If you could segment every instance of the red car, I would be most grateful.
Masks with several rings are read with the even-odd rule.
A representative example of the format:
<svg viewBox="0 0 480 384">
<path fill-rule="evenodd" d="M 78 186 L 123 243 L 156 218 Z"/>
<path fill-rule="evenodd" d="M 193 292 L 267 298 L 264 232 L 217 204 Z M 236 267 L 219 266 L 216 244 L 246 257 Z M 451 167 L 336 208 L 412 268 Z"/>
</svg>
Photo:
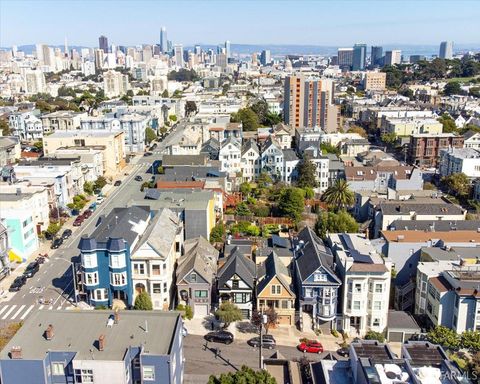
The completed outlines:
<svg viewBox="0 0 480 384">
<path fill-rule="evenodd" d="M 86 218 L 82 215 L 78 216 L 75 220 L 73 224 L 73 226 L 81 226 L 81 225 L 85 219 Z"/>
<path fill-rule="evenodd" d="M 85 219 L 88 219 L 93 213 L 93 211 L 89 209 L 88 209 L 84 211 L 83 215 Z"/>
<path fill-rule="evenodd" d="M 317 341 L 313 340 L 307 340 L 309 341 L 303 342 L 297 346 L 298 349 L 303 352 L 314 353 L 323 353 L 324 349 L 321 343 Z"/>
</svg>

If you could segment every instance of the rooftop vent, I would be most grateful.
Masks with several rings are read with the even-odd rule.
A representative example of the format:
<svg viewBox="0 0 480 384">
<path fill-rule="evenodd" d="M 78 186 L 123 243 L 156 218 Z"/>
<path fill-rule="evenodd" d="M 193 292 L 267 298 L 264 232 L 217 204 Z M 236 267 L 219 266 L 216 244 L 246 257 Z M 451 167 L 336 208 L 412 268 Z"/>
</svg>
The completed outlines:
<svg viewBox="0 0 480 384">
<path fill-rule="evenodd" d="M 98 347 L 99 351 L 103 351 L 105 346 L 105 335 L 101 334 L 99 337 L 98 342 Z"/>
<path fill-rule="evenodd" d="M 11 352 L 10 352 L 12 360 L 13 359 L 22 359 L 22 348 L 19 346 L 14 346 L 11 348 Z"/>
<path fill-rule="evenodd" d="M 46 340 L 51 340 L 54 336 L 54 328 L 52 324 L 49 324 L 46 330 L 45 331 L 45 336 Z"/>
</svg>

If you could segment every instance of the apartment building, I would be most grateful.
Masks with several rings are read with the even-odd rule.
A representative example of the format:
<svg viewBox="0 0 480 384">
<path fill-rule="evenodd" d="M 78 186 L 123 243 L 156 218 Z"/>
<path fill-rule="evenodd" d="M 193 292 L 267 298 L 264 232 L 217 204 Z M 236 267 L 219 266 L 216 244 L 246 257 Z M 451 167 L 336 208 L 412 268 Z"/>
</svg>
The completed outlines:
<svg viewBox="0 0 480 384">
<path fill-rule="evenodd" d="M 40 140 L 43 136 L 43 128 L 41 120 L 39 119 L 40 111 L 35 109 L 34 110 L 14 112 L 10 113 L 9 118 L 9 127 L 13 135 L 21 140 Z"/>
<path fill-rule="evenodd" d="M 225 140 L 221 143 L 221 147 L 219 153 L 219 160 L 221 164 L 220 170 L 227 173 L 231 174 L 235 174 L 242 171 L 242 157 L 241 155 L 242 151 L 241 144 L 236 138 L 230 137 L 229 139 Z"/>
<path fill-rule="evenodd" d="M 386 73 L 382 72 L 373 72 L 367 71 L 369 72 L 366 72 L 364 77 L 362 81 L 362 86 L 365 91 L 382 91 L 386 89 Z"/>
<path fill-rule="evenodd" d="M 260 173 L 261 165 L 260 151 L 258 146 L 253 139 L 248 139 L 242 146 L 241 159 L 242 177 L 248 181 L 252 181 L 256 179 Z"/>
<path fill-rule="evenodd" d="M 16 137 L 6 137 L 0 136 L 0 167 L 3 167 L 7 165 L 13 165 L 21 156 L 21 149 L 20 140 Z"/>
<path fill-rule="evenodd" d="M 128 76 L 116 71 L 110 70 L 103 73 L 103 83 L 105 95 L 110 98 L 115 97 L 121 96 L 125 95 L 128 90 L 129 90 L 130 86 L 128 79 Z"/>
<path fill-rule="evenodd" d="M 50 113 L 41 115 L 40 118 L 41 119 L 44 133 L 49 134 L 61 130 L 65 131 L 72 130 L 76 130 L 80 129 L 81 123 L 81 119 L 88 118 L 87 112 L 60 111 Z"/>
<path fill-rule="evenodd" d="M 443 133 L 441 134 L 415 134 L 411 136 L 411 138 L 408 149 L 408 158 L 409 162 L 415 165 L 427 167 L 437 167 L 439 162 L 441 150 L 450 148 L 463 148 L 464 140 L 463 136 L 457 136 L 451 133 Z"/>
<path fill-rule="evenodd" d="M 407 137 L 416 134 L 434 134 L 438 135 L 443 133 L 443 125 L 436 118 L 419 118 L 411 117 L 401 118 L 387 117 L 382 119 L 381 134 L 394 134 L 399 137 Z"/>
<path fill-rule="evenodd" d="M 444 149 L 440 151 L 440 163 L 439 170 L 442 177 L 451 175 L 457 173 L 463 173 L 468 177 L 472 179 L 480 178 L 480 151 L 472 148 L 450 148 L 448 149 Z"/>
</svg>

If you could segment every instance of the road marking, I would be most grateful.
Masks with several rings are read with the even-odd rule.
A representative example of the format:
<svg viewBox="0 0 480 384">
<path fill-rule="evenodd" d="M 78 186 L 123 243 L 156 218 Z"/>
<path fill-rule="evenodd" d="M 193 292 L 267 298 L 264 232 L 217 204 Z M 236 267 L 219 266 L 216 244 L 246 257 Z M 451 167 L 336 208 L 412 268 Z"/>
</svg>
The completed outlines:
<svg viewBox="0 0 480 384">
<path fill-rule="evenodd" d="M 39 308 L 39 310 L 42 310 L 44 307 L 44 305 L 41 305 Z"/>
<path fill-rule="evenodd" d="M 62 309 L 62 305 L 60 305 L 57 307 L 57 311 L 58 310 Z"/>
<path fill-rule="evenodd" d="M 6 312 L 4 316 L 3 315 L 2 320 L 5 320 L 10 314 L 17 306 L 18 305 L 13 305 L 10 309 L 10 310 Z"/>
<path fill-rule="evenodd" d="M 11 320 L 14 320 L 26 306 L 27 305 L 22 305 L 15 313 L 11 318 Z"/>
<path fill-rule="evenodd" d="M 8 305 L 7 305 L 3 307 L 0 311 L 0 315 L 10 306 Z"/>
<path fill-rule="evenodd" d="M 36 282 L 40 281 L 41 278 L 39 277 L 36 281 Z"/>
<path fill-rule="evenodd" d="M 27 310 L 20 318 L 20 320 L 23 320 L 30 312 L 34 307 L 34 305 L 31 305 Z"/>
<path fill-rule="evenodd" d="M 48 309 L 48 310 L 52 310 L 53 309 L 53 305 L 51 305 Z"/>
<path fill-rule="evenodd" d="M 47 270 L 46 270 L 42 273 L 45 274 L 47 273 Z"/>
<path fill-rule="evenodd" d="M 22 297 L 23 298 L 27 295 L 25 294 L 23 294 Z"/>
</svg>

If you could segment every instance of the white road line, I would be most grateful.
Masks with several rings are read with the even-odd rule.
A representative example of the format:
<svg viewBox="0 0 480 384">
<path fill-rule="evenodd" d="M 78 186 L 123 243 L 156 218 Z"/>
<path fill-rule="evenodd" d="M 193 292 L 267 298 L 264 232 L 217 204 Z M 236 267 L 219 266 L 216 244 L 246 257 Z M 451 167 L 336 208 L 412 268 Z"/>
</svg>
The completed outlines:
<svg viewBox="0 0 480 384">
<path fill-rule="evenodd" d="M 48 310 L 52 310 L 53 309 L 53 305 L 51 305 L 48 309 Z"/>
<path fill-rule="evenodd" d="M 13 320 L 19 315 L 22 310 L 23 312 L 23 310 L 26 306 L 27 305 L 22 305 L 15 313 L 10 319 Z"/>
<path fill-rule="evenodd" d="M 47 270 L 45 270 L 43 274 L 46 274 L 47 272 Z"/>
<path fill-rule="evenodd" d="M 13 305 L 10 309 L 10 310 L 6 312 L 4 316 L 3 315 L 2 320 L 5 320 L 10 314 L 17 306 L 18 305 Z"/>
<path fill-rule="evenodd" d="M 44 305 L 41 305 L 39 308 L 39 310 L 42 310 L 44 307 Z"/>
<path fill-rule="evenodd" d="M 22 320 L 31 312 L 34 307 L 34 305 L 31 305 L 27 310 L 20 318 L 20 320 Z"/>
<path fill-rule="evenodd" d="M 60 305 L 57 307 L 57 311 L 58 310 L 62 309 L 62 305 Z"/>
<path fill-rule="evenodd" d="M 1 310 L 0 308 L 0 315 L 10 306 L 8 305 L 4 306 Z"/>
</svg>

